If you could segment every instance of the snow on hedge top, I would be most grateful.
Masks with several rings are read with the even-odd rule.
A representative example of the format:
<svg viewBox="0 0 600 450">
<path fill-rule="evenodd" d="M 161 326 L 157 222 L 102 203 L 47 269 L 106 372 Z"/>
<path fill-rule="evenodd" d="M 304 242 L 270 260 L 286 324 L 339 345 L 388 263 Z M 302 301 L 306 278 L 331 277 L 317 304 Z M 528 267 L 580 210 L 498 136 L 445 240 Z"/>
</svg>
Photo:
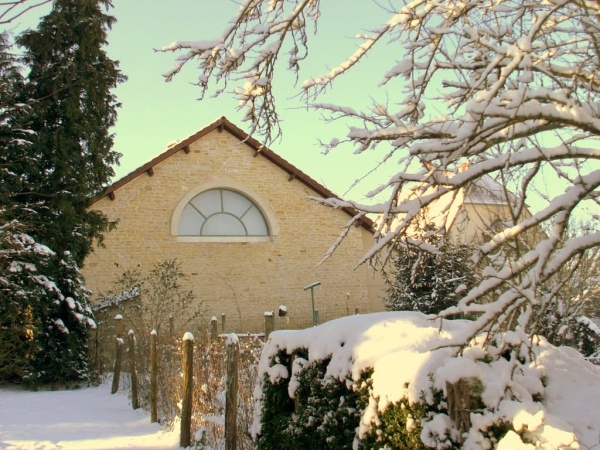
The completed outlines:
<svg viewBox="0 0 600 450">
<path fill-rule="evenodd" d="M 444 328 L 439 332 L 439 320 L 430 320 L 422 313 L 402 312 L 400 313 L 378 313 L 348 317 L 328 322 L 319 326 L 298 331 L 284 330 L 274 332 L 263 352 L 259 368 L 260 373 L 268 373 L 270 359 L 281 349 L 290 353 L 299 348 L 307 348 L 310 362 L 332 357 L 327 369 L 327 376 L 344 380 L 349 373 L 354 380 L 358 380 L 364 370 L 370 367 L 394 366 L 392 386 L 387 386 L 387 380 L 380 378 L 373 386 L 375 395 L 381 395 L 381 401 L 396 401 L 404 395 L 403 385 L 416 379 L 420 373 L 428 374 L 438 365 L 430 353 L 431 349 L 450 344 L 462 335 L 465 327 L 460 321 L 444 321 Z M 419 383 L 411 383 L 410 396 L 411 401 L 418 401 L 420 393 Z M 437 353 L 436 358 L 448 358 L 453 350 L 448 350 Z"/>
<path fill-rule="evenodd" d="M 482 384 L 481 399 L 486 407 L 485 414 L 474 412 L 478 416 L 463 448 L 479 449 L 482 444 L 479 429 L 501 421 L 512 423 L 514 430 L 528 429 L 553 448 L 569 447 L 574 441 L 589 447 L 598 444 L 600 433 L 600 369 L 584 359 L 577 351 L 566 347 L 557 348 L 540 339 L 531 345 L 526 334 L 512 331 L 504 334 L 502 342 L 482 348 L 483 338 L 473 342 L 458 355 L 454 344 L 470 334 L 473 323 L 469 321 L 441 321 L 416 312 L 388 312 L 346 317 L 331 321 L 316 327 L 296 331 L 284 330 L 273 332 L 264 349 L 259 366 L 258 386 L 255 395 L 260 401 L 263 377 L 266 373 L 271 380 L 290 378 L 289 393 L 292 398 L 298 381 L 294 377 L 307 363 L 296 364 L 289 370 L 277 362 L 275 356 L 282 350 L 289 354 L 300 348 L 308 350 L 308 363 L 331 357 L 326 376 L 343 380 L 349 376 L 356 382 L 366 368 L 373 368 L 372 398 L 378 402 L 371 402 L 363 414 L 359 436 L 366 432 L 370 422 L 377 419 L 378 412 L 405 397 L 415 404 L 424 397 L 428 403 L 433 403 L 432 390 L 446 392 L 446 383 L 453 383 L 462 378 L 477 378 Z M 424 421 L 422 439 L 427 444 L 428 427 L 435 427 L 436 421 Z M 259 418 L 255 417 L 253 434 L 259 433 Z M 507 446 L 516 437 L 510 433 L 503 440 Z M 529 363 L 529 350 L 534 357 Z"/>
</svg>

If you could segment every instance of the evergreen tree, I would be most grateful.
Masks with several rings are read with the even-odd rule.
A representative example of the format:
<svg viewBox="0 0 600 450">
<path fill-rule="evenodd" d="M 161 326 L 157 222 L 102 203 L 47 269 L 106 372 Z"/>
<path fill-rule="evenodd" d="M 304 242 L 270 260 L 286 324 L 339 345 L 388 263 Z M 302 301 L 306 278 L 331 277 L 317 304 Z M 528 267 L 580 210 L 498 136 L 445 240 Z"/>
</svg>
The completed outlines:
<svg viewBox="0 0 600 450">
<path fill-rule="evenodd" d="M 110 0 L 55 0 L 52 11 L 42 19 L 37 29 L 27 31 L 18 38 L 18 42 L 25 50 L 23 60 L 30 69 L 25 99 L 30 100 L 33 111 L 31 127 L 34 132 L 31 154 L 40 162 L 39 170 L 30 174 L 34 188 L 19 194 L 18 199 L 21 203 L 44 200 L 45 206 L 39 209 L 35 237 L 61 255 L 68 250 L 77 264 L 81 265 L 85 256 L 89 253 L 95 240 L 101 240 L 104 233 L 110 229 L 111 224 L 103 214 L 88 210 L 92 197 L 99 192 L 114 173 L 111 165 L 117 163 L 120 155 L 112 149 L 113 137 L 108 130 L 115 123 L 118 104 L 112 90 L 123 79 L 117 63 L 108 58 L 104 50 L 108 30 L 115 19 L 103 11 L 112 5 Z"/>
<path fill-rule="evenodd" d="M 23 224 L 15 220 L 0 225 L 0 284 L 0 381 L 23 382 L 31 386 L 49 383 L 61 383 L 89 379 L 87 336 L 88 329 L 96 327 L 89 305 L 89 292 L 84 286 L 82 277 L 68 254 L 60 258 L 49 248 L 36 242 L 32 237 L 25 233 Z M 47 274 L 55 271 L 58 264 L 59 282 Z"/>
<path fill-rule="evenodd" d="M 35 136 L 30 127 L 35 110 L 22 101 L 26 84 L 20 72 L 18 62 L 10 51 L 7 37 L 4 33 L 0 38 L 0 272 L 0 381 L 23 382 L 33 386 L 44 383 L 55 382 L 80 381 L 88 378 L 87 331 L 95 325 L 89 305 L 89 293 L 85 288 L 76 265 L 68 253 L 60 256 L 31 236 L 41 231 L 40 211 L 46 210 L 50 197 L 27 195 L 33 192 L 41 192 L 36 175 L 40 167 L 40 155 L 35 152 L 32 143 Z"/>
<path fill-rule="evenodd" d="M 7 33 L 2 33 L 0 37 L 0 207 L 4 216 L 11 212 L 12 216 L 19 216 L 14 200 L 15 194 L 24 190 L 28 181 L 27 172 L 35 172 L 38 168 L 36 159 L 29 154 L 31 133 L 27 126 L 31 112 L 31 108 L 20 100 L 24 87 L 24 80 L 19 69 L 18 61 L 10 51 Z M 21 207 L 28 209 L 30 205 L 25 204 Z"/>
<path fill-rule="evenodd" d="M 398 245 L 397 254 L 393 261 L 394 272 L 387 291 L 388 296 L 384 301 L 387 310 L 399 310 L 418 311 L 428 314 L 436 314 L 451 306 L 455 305 L 462 295 L 475 285 L 476 276 L 470 258 L 473 250 L 467 245 L 458 245 L 445 241 L 443 237 L 427 228 L 422 241 L 437 248 L 438 252 L 431 252 L 416 246 L 403 243 Z"/>
<path fill-rule="evenodd" d="M 32 362 L 32 373 L 27 381 L 31 384 L 65 383 L 89 380 L 90 376 L 88 340 L 88 332 L 96 327 L 90 303 L 91 292 L 85 287 L 83 278 L 68 251 L 61 256 L 52 253 L 47 262 L 51 267 L 44 267 L 46 272 L 51 272 L 53 268 L 59 267 L 55 281 L 47 280 L 53 288 L 52 296 L 46 296 L 44 304 L 36 310 L 37 315 L 36 319 L 40 321 L 40 329 L 36 342 L 35 357 Z"/>
<path fill-rule="evenodd" d="M 116 163 L 119 155 L 113 151 L 109 128 L 115 123 L 117 103 L 111 91 L 122 78 L 117 65 L 105 55 L 106 32 L 114 20 L 102 11 L 110 5 L 110 0 L 55 0 L 51 13 L 42 19 L 37 30 L 29 30 L 17 39 L 25 51 L 22 61 L 29 69 L 27 80 L 21 77 L 15 58 L 8 53 L 5 36 L 0 47 L 0 194 L 2 202 L 0 209 L 1 226 L 0 231 L 0 325 L 0 380 L 20 381 L 33 385 L 85 380 L 89 378 L 87 345 L 89 329 L 95 327 L 87 290 L 78 269 L 95 241 L 112 226 L 104 215 L 87 210 L 92 198 L 114 174 L 110 164 Z"/>
</svg>

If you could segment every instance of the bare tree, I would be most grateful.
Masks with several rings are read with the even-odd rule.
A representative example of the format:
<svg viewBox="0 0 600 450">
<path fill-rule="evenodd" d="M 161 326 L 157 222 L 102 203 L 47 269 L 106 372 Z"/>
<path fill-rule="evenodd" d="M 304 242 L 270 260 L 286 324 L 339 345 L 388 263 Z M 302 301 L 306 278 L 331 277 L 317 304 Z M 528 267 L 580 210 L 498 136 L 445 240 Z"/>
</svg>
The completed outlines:
<svg viewBox="0 0 600 450">
<path fill-rule="evenodd" d="M 383 195 L 388 200 L 373 206 L 335 199 L 320 200 L 331 207 L 353 206 L 359 212 L 354 221 L 364 214 L 380 214 L 376 243 L 363 259 L 383 263 L 385 249 L 401 241 L 416 241 L 410 232 L 421 209 L 433 207 L 442 196 L 453 196 L 489 174 L 514 191 L 510 218 L 479 247 L 475 259 L 486 264 L 481 283 L 443 314 L 469 313 L 477 316 L 472 334 L 506 328 L 509 323 L 534 333 L 532 313 L 537 308 L 552 308 L 557 302 L 556 290 L 547 287 L 558 271 L 587 250 L 600 245 L 600 233 L 596 227 L 569 238 L 566 233 L 570 217 L 585 209 L 597 222 L 600 190 L 600 97 L 600 2 L 589 0 L 552 0 L 536 2 L 517 0 L 416 0 L 387 5 L 388 20 L 375 30 L 359 33 L 357 50 L 329 72 L 302 82 L 297 88 L 309 105 L 330 120 L 342 120 L 350 126 L 350 132 L 326 145 L 330 149 L 349 142 L 360 152 L 382 147 L 388 153 L 383 163 L 396 164 L 396 174 L 370 195 Z M 214 41 L 177 42 L 164 49 L 179 53 L 175 67 L 166 76 L 168 81 L 188 62 L 197 61 L 200 73 L 198 83 L 203 93 L 222 94 L 231 83 L 254 133 L 263 135 L 267 144 L 280 135 L 279 118 L 275 107 L 273 79 L 278 61 L 287 60 L 287 69 L 296 73 L 309 52 L 308 29 L 320 22 L 322 3 L 318 0 L 247 0 L 222 36 Z M 325 89 L 335 89 L 335 81 L 361 64 L 376 47 L 384 47 L 390 64 L 379 85 L 389 100 L 358 111 L 346 106 L 318 103 Z M 544 229 L 547 234 L 530 248 L 517 252 L 507 251 L 521 235 L 535 229 Z M 550 196 L 542 191 L 545 182 L 562 187 Z M 525 204 L 536 198 L 541 204 L 531 215 Z M 478 300 L 493 292 L 495 300 L 486 304 Z M 448 210 L 439 211 L 442 228 Z"/>
<path fill-rule="evenodd" d="M 6 1 L 0 2 L 0 24 L 5 25 L 14 21 L 30 11 L 38 7 L 51 3 L 52 0 L 16 0 L 12 1 Z"/>
</svg>

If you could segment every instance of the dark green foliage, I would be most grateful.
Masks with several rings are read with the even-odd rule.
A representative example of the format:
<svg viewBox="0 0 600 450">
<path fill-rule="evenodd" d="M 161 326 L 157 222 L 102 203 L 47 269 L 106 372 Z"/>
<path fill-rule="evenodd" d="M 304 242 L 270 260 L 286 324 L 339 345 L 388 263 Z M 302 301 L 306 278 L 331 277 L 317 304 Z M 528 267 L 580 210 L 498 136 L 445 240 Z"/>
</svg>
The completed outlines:
<svg viewBox="0 0 600 450">
<path fill-rule="evenodd" d="M 56 287 L 58 291 L 55 299 L 48 303 L 39 317 L 43 325 L 37 345 L 38 353 L 33 362 L 34 372 L 28 381 L 32 384 L 65 383 L 85 381 L 89 380 L 89 355 L 88 346 L 89 332 L 96 327 L 90 303 L 90 293 L 85 286 L 83 279 L 75 263 L 67 251 L 61 258 L 54 256 L 50 262 L 53 267 L 58 267 Z"/>
<path fill-rule="evenodd" d="M 350 380 L 342 380 L 326 377 L 325 372 L 330 360 L 322 360 L 308 364 L 296 375 L 299 385 L 295 393 L 295 399 L 291 399 L 288 392 L 289 380 L 281 378 L 271 383 L 267 375 L 264 380 L 262 422 L 262 431 L 257 440 L 258 449 L 273 449 L 273 442 L 285 442 L 285 448 L 292 450 L 305 450 L 309 448 L 330 449 L 351 449 L 360 418 L 360 410 L 358 406 L 358 394 L 353 390 L 348 388 L 347 381 L 352 385 Z M 291 368 L 291 358 L 282 351 L 277 357 L 278 364 Z"/>
<path fill-rule="evenodd" d="M 3 275 L 0 284 L 0 381 L 21 382 L 33 387 L 41 384 L 54 383 L 61 384 L 88 380 L 88 358 L 87 347 L 88 331 L 95 326 L 89 303 L 89 292 L 84 288 L 82 279 L 68 253 L 60 258 L 45 246 L 39 244 L 30 236 L 22 232 L 22 226 L 13 220 L 0 227 L 0 271 Z M 60 267 L 63 283 L 58 283 L 47 274 L 54 271 L 56 266 Z"/>
<path fill-rule="evenodd" d="M 27 383 L 33 385 L 88 380 L 88 331 L 94 326 L 88 294 L 78 269 L 96 241 L 112 226 L 102 214 L 88 210 L 92 197 L 100 191 L 113 174 L 111 165 L 117 162 L 118 154 L 112 150 L 112 137 L 108 130 L 115 123 L 117 102 L 111 91 L 122 78 L 116 64 L 105 55 L 106 32 L 114 20 L 102 11 L 111 4 L 109 0 L 54 0 L 52 12 L 42 19 L 37 30 L 29 30 L 17 39 L 25 49 L 21 62 L 12 57 L 4 34 L 0 43 L 0 182 L 1 254 L 2 277 L 0 281 L 1 296 L 0 329 L 2 341 L 0 352 L 1 380 Z M 27 78 L 21 77 L 19 63 L 28 69 Z"/>
<path fill-rule="evenodd" d="M 360 421 L 367 408 L 372 407 L 372 401 L 379 402 L 373 395 L 373 369 L 364 370 L 359 380 L 352 380 L 349 373 L 345 380 L 325 376 L 330 359 L 308 362 L 305 349 L 297 349 L 294 358 L 282 350 L 272 359 L 270 367 L 283 366 L 288 370 L 277 370 L 282 375 L 272 380 L 268 373 L 263 377 L 261 408 L 261 433 L 255 438 L 259 449 L 348 449 L 356 444 L 360 450 L 381 448 L 419 450 L 428 448 L 421 439 L 423 424 L 433 419 L 438 415 L 449 415 L 448 405 L 444 392 L 434 389 L 432 375 L 429 396 L 423 392 L 419 402 L 411 403 L 404 397 L 376 412 L 377 418 L 373 421 L 364 436 L 359 439 L 358 432 Z M 481 397 L 482 387 L 479 379 L 469 379 L 470 409 L 475 415 L 493 412 L 483 404 Z M 455 430 L 445 430 L 443 435 L 428 435 L 428 440 L 441 448 L 460 450 L 463 442 Z M 498 442 L 509 430 L 514 430 L 511 424 L 498 419 L 486 429 L 479 429 L 482 439 L 492 443 Z M 295 378 L 298 383 L 292 399 L 289 390 L 292 366 L 296 366 Z M 297 370 L 299 359 L 301 369 Z"/>
<path fill-rule="evenodd" d="M 411 404 L 404 398 L 398 402 L 388 405 L 384 411 L 378 413 L 379 425 L 373 424 L 366 435 L 359 443 L 359 449 L 376 449 L 383 448 L 415 450 L 425 448 L 420 438 L 421 430 L 421 420 L 425 415 L 425 408 L 419 404 Z M 358 407 L 361 413 L 366 409 L 372 396 L 372 380 L 373 370 L 368 368 L 361 376 L 356 388 L 358 396 Z"/>
<path fill-rule="evenodd" d="M 111 166 L 118 161 L 119 154 L 112 149 L 113 137 L 108 131 L 115 123 L 118 104 L 112 91 L 123 78 L 116 63 L 108 58 L 103 48 L 106 43 L 107 31 L 115 19 L 102 11 L 112 3 L 108 0 L 55 0 L 50 14 L 43 17 L 37 29 L 27 31 L 17 40 L 25 49 L 24 62 L 30 70 L 23 100 L 30 102 L 33 112 L 29 128 L 35 132 L 29 154 L 39 165 L 35 172 L 27 172 L 31 184 L 15 198 L 20 203 L 43 202 L 43 207 L 38 208 L 33 235 L 59 254 L 69 250 L 79 266 L 91 250 L 94 240 L 99 240 L 110 227 L 109 221 L 100 213 L 88 210 L 93 196 L 101 191 L 114 173 Z"/>
<path fill-rule="evenodd" d="M 597 331 L 597 326 L 588 318 L 584 316 L 567 315 L 566 317 L 562 315 L 557 311 L 553 311 L 544 315 L 540 315 L 541 319 L 538 322 L 538 328 L 537 332 L 547 338 L 549 342 L 556 346 L 565 345 L 576 349 L 583 355 L 587 357 L 600 355 L 600 336 Z"/>
<path fill-rule="evenodd" d="M 425 410 L 420 404 L 409 404 L 408 399 L 404 399 L 399 402 L 389 405 L 379 416 L 381 423 L 378 427 L 373 427 L 364 439 L 360 442 L 360 448 L 366 449 L 377 448 L 403 449 L 410 450 L 420 450 L 426 448 L 420 439 L 421 429 L 421 420 L 425 415 Z"/>
<path fill-rule="evenodd" d="M 299 387 L 296 391 L 298 402 L 298 408 L 292 416 L 286 433 L 291 434 L 298 442 L 298 448 L 307 448 L 313 443 L 317 448 L 330 449 L 346 449 L 351 447 L 360 419 L 360 412 L 357 406 L 357 394 L 348 388 L 346 382 L 351 380 L 340 380 L 336 378 L 326 378 L 325 374 L 330 360 L 323 360 L 312 363 L 298 374 Z"/>
<path fill-rule="evenodd" d="M 362 414 L 369 404 L 372 381 L 372 370 L 365 371 L 356 383 L 349 378 L 342 380 L 325 376 L 329 359 L 309 363 L 303 358 L 305 352 L 300 350 L 294 358 L 301 358 L 302 369 L 296 374 L 298 385 L 293 400 L 289 394 L 289 378 L 278 378 L 272 383 L 268 375 L 264 376 L 261 422 L 261 433 L 257 438 L 256 442 L 259 449 L 281 448 L 303 450 L 310 448 L 329 449 L 347 449 L 353 447 Z M 398 403 L 390 405 L 380 416 L 381 424 L 377 426 L 373 423 L 371 429 L 359 444 L 359 449 L 383 448 L 420 449 L 425 448 L 420 440 L 420 420 L 426 414 L 421 404 L 409 405 L 406 399 Z M 272 361 L 272 365 L 281 364 L 291 373 L 292 358 L 282 350 Z M 277 447 L 276 442 L 285 442 L 285 447 Z M 407 422 L 412 420 L 413 427 L 407 427 Z"/>
<path fill-rule="evenodd" d="M 24 234 L 17 223 L 13 221 L 0 225 L 0 272 L 2 276 L 0 280 L 0 381 L 7 381 L 14 382 L 21 381 L 32 372 L 32 361 L 36 346 L 35 338 L 41 327 L 41 320 L 32 314 L 36 297 L 44 297 L 48 295 L 47 286 L 39 276 L 41 275 L 36 268 L 39 262 L 44 262 L 49 256 L 43 247 L 37 245 L 32 238 Z"/>
<path fill-rule="evenodd" d="M 568 343 L 581 352 L 585 356 L 591 356 L 596 355 L 600 356 L 600 336 L 597 331 L 597 327 L 587 318 L 583 317 L 573 318 L 570 323 L 565 337 Z"/>
<path fill-rule="evenodd" d="M 384 301 L 386 309 L 394 311 L 417 311 L 427 314 L 436 314 L 451 306 L 455 305 L 462 295 L 475 286 L 476 276 L 470 258 L 472 250 L 469 246 L 452 244 L 426 228 L 424 242 L 438 248 L 439 252 L 433 253 L 411 245 L 399 245 L 397 256 L 394 260 L 394 269 L 393 278 L 387 290 L 387 297 Z"/>
<path fill-rule="evenodd" d="M 266 373 L 263 380 L 263 394 L 261 418 L 262 426 L 261 434 L 257 438 L 256 443 L 258 449 L 272 449 L 275 442 L 283 442 L 282 440 L 287 431 L 290 418 L 294 412 L 294 400 L 288 395 L 288 379 L 282 378 L 276 380 L 272 383 L 269 379 L 269 377 Z M 290 367 L 290 357 L 281 351 L 277 359 L 279 363 L 283 363 L 286 367 Z M 295 445 L 294 439 L 288 444 Z M 290 449 L 296 448 L 290 445 Z"/>
<path fill-rule="evenodd" d="M 15 204 L 15 196 L 25 189 L 32 190 L 30 186 L 28 172 L 36 172 L 38 168 L 38 160 L 29 155 L 31 134 L 28 128 L 31 112 L 31 108 L 27 105 L 20 102 L 23 92 L 25 81 L 22 76 L 17 62 L 11 51 L 6 33 L 2 33 L 0 37 L 0 210 L 4 221 L 15 219 L 21 220 L 25 211 L 36 205 L 27 203 L 19 205 Z"/>
</svg>

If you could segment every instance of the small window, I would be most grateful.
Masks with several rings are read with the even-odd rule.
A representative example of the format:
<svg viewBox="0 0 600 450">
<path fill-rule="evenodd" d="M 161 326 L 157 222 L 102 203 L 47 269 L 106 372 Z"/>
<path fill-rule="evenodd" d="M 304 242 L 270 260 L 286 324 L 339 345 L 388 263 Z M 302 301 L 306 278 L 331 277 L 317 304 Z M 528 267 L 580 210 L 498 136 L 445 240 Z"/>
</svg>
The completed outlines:
<svg viewBox="0 0 600 450">
<path fill-rule="evenodd" d="M 245 196 L 235 191 L 224 189 L 212 189 L 195 196 L 184 208 L 180 218 L 178 232 L 178 236 L 218 236 L 222 237 L 233 236 L 269 236 L 269 231 L 266 220 L 257 205 Z"/>
</svg>

